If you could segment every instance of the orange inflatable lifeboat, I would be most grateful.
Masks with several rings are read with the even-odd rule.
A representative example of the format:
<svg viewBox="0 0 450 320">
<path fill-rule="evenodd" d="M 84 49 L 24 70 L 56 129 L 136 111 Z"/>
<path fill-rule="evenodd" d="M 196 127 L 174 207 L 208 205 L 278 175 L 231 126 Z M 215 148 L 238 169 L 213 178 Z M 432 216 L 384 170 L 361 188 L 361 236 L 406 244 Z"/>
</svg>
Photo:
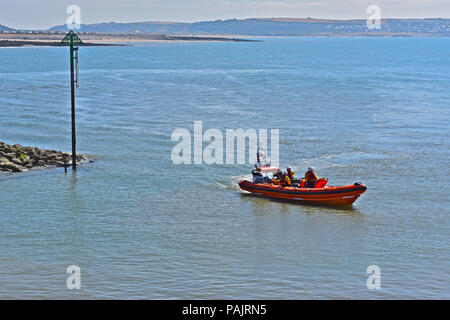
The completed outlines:
<svg viewBox="0 0 450 320">
<path fill-rule="evenodd" d="M 269 167 L 262 167 L 253 171 L 253 181 L 243 180 L 239 182 L 240 188 L 253 194 L 268 197 L 311 203 L 331 205 L 350 205 L 357 200 L 359 196 L 367 190 L 366 186 L 360 183 L 356 183 L 352 185 L 342 186 L 327 186 L 327 181 L 324 177 L 318 180 L 314 188 L 305 188 L 303 181 L 299 181 L 292 186 L 283 186 L 272 183 L 268 177 L 263 177 L 261 173 L 266 172 L 275 172 L 279 168 Z"/>
</svg>

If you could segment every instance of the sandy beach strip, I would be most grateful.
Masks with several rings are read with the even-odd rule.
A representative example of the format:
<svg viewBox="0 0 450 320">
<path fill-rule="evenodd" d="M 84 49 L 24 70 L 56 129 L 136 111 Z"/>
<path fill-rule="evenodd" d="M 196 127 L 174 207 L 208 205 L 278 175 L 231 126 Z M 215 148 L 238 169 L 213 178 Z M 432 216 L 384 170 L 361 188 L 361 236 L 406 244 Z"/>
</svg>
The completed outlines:
<svg viewBox="0 0 450 320">
<path fill-rule="evenodd" d="M 79 36 L 82 41 L 87 45 L 128 45 L 134 43 L 157 42 L 170 42 L 175 41 L 180 42 L 187 41 L 192 42 L 213 41 L 244 42 L 251 42 L 256 41 L 240 38 L 217 37 L 205 36 L 192 36 L 188 35 L 172 36 L 164 35 L 142 34 L 102 34 L 80 33 Z M 47 33 L 0 33 L 0 47 L 11 46 L 57 46 L 60 41 L 64 38 L 65 34 Z"/>
</svg>

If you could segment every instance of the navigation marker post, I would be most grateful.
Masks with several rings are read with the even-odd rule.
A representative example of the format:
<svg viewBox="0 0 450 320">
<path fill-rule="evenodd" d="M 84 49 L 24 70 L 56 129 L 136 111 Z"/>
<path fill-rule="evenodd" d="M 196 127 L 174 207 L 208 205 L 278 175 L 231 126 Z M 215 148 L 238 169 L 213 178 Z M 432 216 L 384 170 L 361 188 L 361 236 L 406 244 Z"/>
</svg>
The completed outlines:
<svg viewBox="0 0 450 320">
<path fill-rule="evenodd" d="M 78 47 L 75 46 L 83 43 L 79 37 L 78 37 L 71 29 L 61 42 L 61 45 L 70 45 L 70 60 L 71 82 L 71 111 L 72 133 L 72 167 L 75 172 L 77 166 L 76 161 L 77 161 L 76 152 L 76 137 L 75 114 L 75 81 L 77 89 L 79 87 L 78 64 Z M 76 81 L 74 74 L 74 65 L 76 62 Z"/>
</svg>

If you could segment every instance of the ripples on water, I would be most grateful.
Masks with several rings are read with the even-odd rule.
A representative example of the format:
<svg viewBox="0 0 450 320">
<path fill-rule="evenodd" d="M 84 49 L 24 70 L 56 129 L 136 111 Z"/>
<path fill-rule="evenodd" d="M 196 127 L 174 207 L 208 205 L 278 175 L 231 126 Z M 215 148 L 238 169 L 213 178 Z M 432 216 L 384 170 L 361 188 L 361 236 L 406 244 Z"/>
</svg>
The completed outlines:
<svg viewBox="0 0 450 320">
<path fill-rule="evenodd" d="M 267 39 L 261 43 L 159 43 L 129 47 L 80 49 L 80 88 L 77 92 L 78 150 L 96 157 L 96 163 L 82 165 L 76 175 L 58 169 L 36 170 L 23 174 L 0 174 L 0 298 L 227 298 L 449 298 L 448 208 L 449 148 L 449 115 L 450 69 L 448 39 Z M 362 181 L 370 187 L 351 209 L 306 206 L 256 197 L 240 192 L 236 182 L 249 175 L 250 166 L 174 166 L 170 160 L 172 130 L 180 127 L 192 130 L 194 120 L 203 120 L 203 128 L 280 128 L 280 165 L 290 165 L 300 176 L 310 164 L 335 185 Z M 0 141 L 70 151 L 70 120 L 67 54 L 64 48 L 0 48 Z M 82 290 L 76 292 L 65 289 L 66 266 L 77 263 L 82 269 Z M 382 290 L 372 292 L 366 288 L 366 268 L 375 263 L 382 269 Z"/>
</svg>

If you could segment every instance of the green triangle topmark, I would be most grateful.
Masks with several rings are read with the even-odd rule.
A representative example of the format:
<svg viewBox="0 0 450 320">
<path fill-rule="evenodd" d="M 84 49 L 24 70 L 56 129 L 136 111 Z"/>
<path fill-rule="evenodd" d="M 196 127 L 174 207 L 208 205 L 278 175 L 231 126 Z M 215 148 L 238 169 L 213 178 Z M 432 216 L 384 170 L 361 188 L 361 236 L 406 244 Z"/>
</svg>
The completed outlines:
<svg viewBox="0 0 450 320">
<path fill-rule="evenodd" d="M 62 40 L 60 43 L 63 44 L 70 44 L 70 38 L 73 37 L 73 44 L 76 45 L 84 43 L 82 41 L 76 34 L 73 30 L 70 30 L 67 34 Z"/>
</svg>

